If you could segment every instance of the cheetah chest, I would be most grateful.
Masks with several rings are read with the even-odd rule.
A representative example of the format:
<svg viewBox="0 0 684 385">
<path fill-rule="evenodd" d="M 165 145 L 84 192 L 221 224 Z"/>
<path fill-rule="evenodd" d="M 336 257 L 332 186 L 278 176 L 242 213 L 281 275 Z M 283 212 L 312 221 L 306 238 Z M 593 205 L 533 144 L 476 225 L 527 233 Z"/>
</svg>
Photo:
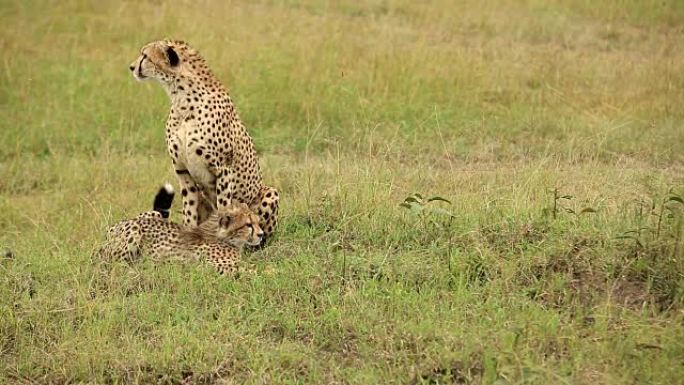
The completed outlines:
<svg viewBox="0 0 684 385">
<path fill-rule="evenodd" d="M 188 128 L 184 128 L 171 135 L 169 139 L 171 154 L 175 161 L 177 168 L 181 169 L 185 168 L 195 182 L 209 191 L 212 191 L 215 187 L 216 178 L 208 164 L 208 149 L 204 146 L 201 138 Z"/>
</svg>

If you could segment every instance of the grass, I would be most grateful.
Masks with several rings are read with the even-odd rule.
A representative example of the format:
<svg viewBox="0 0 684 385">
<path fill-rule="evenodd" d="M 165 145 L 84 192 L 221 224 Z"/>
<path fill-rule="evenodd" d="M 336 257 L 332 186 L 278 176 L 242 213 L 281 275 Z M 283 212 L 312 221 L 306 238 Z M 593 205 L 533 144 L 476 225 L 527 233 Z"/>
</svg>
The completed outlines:
<svg viewBox="0 0 684 385">
<path fill-rule="evenodd" d="M 0 4 L 2 59 L 0 81 L 0 247 L 12 251 L 0 260 L 0 383 L 237 383 L 558 384 L 679 383 L 684 373 L 684 109 L 683 7 L 680 1 L 434 1 L 284 1 L 164 2 L 11 1 Z M 282 219 L 276 238 L 267 249 L 244 256 L 259 274 L 230 280 L 216 276 L 209 267 L 187 263 L 103 263 L 91 256 L 109 224 L 148 209 L 155 190 L 165 181 L 175 181 L 162 141 L 168 99 L 157 84 L 136 83 L 126 69 L 144 43 L 164 36 L 187 40 L 202 52 L 230 91 L 259 149 L 266 181 L 282 190 Z M 415 198 L 445 197 L 450 203 Z"/>
</svg>

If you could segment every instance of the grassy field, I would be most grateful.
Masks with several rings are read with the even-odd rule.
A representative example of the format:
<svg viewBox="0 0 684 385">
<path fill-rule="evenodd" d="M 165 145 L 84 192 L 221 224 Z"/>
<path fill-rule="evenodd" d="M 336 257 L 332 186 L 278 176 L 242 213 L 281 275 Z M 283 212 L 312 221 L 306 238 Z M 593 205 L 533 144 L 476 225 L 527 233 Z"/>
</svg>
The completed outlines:
<svg viewBox="0 0 684 385">
<path fill-rule="evenodd" d="M 684 50 L 684 2 L 678 0 L 344 1 L 230 1 L 165 2 L 159 1 L 1 1 L 0 10 L 0 249 L 12 251 L 0 257 L 0 383 L 66 383 L 376 384 L 676 384 L 684 377 Z M 230 280 L 217 276 L 209 266 L 178 262 L 103 263 L 92 256 L 108 225 L 148 209 L 157 187 L 166 180 L 176 183 L 164 146 L 163 127 L 169 103 L 160 85 L 135 82 L 127 68 L 144 43 L 168 36 L 193 43 L 229 89 L 258 148 L 266 182 L 281 189 L 282 218 L 276 239 L 265 249 L 244 257 L 259 273 Z"/>
</svg>

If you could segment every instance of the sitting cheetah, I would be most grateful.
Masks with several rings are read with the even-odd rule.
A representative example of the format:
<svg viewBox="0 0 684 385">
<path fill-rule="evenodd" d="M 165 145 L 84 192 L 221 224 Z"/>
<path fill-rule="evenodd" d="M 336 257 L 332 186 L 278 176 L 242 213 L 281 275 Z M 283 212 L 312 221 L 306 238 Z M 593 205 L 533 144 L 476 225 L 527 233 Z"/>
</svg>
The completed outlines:
<svg viewBox="0 0 684 385">
<path fill-rule="evenodd" d="M 163 40 L 149 43 L 141 48 L 140 55 L 129 67 L 136 80 L 156 79 L 168 93 L 171 101 L 171 110 L 166 122 L 166 140 L 167 148 L 180 183 L 183 202 L 184 224 L 188 226 L 196 226 L 206 219 L 206 211 L 225 211 L 234 200 L 248 204 L 260 218 L 260 224 L 265 234 L 264 240 L 272 234 L 276 228 L 279 202 L 278 190 L 264 185 L 252 140 L 240 119 L 227 91 L 209 69 L 203 57 L 185 42 L 173 40 Z M 209 210 L 202 210 L 200 201 L 204 195 L 209 202 Z"/>
<path fill-rule="evenodd" d="M 168 214 L 174 195 L 172 186 L 167 184 L 160 189 L 155 198 L 153 211 L 144 212 L 133 219 L 123 221 L 111 227 L 108 231 L 105 244 L 99 250 L 100 257 L 107 260 L 117 259 L 136 260 L 144 254 L 159 258 L 167 258 L 174 257 L 198 259 L 204 258 L 217 269 L 220 274 L 231 274 L 239 270 L 240 250 L 246 245 L 254 246 L 261 243 L 263 232 L 259 225 L 259 218 L 243 203 L 237 203 L 228 207 L 224 213 L 214 213 L 198 227 L 188 228 L 169 221 Z"/>
</svg>

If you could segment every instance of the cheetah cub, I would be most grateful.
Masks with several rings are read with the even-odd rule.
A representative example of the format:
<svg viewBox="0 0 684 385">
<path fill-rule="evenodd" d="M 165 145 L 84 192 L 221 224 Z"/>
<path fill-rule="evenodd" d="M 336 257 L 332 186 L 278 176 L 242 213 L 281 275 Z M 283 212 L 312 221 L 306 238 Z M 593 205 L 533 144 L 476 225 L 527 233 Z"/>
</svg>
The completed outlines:
<svg viewBox="0 0 684 385">
<path fill-rule="evenodd" d="M 107 233 L 106 240 L 97 253 L 105 260 L 123 259 L 131 261 L 140 258 L 143 254 L 158 258 L 204 259 L 216 268 L 220 274 L 231 274 L 242 270 L 239 263 L 241 249 L 246 245 L 257 245 L 261 243 L 263 236 L 258 217 L 243 203 L 237 203 L 229 207 L 222 213 L 214 213 L 199 226 L 190 228 L 172 222 L 167 219 L 174 195 L 172 185 L 166 184 L 157 193 L 152 211 L 144 212 L 133 219 L 121 221 L 110 228 Z"/>
<path fill-rule="evenodd" d="M 180 184 L 183 203 L 184 222 L 185 226 L 196 226 L 204 221 L 213 209 L 223 212 L 229 208 L 234 201 L 246 203 L 260 218 L 260 225 L 264 232 L 264 240 L 276 230 L 278 217 L 279 195 L 275 188 L 264 185 L 253 142 L 241 120 L 226 89 L 210 70 L 202 56 L 185 42 L 174 40 L 153 41 L 141 48 L 140 55 L 129 67 L 136 80 L 154 79 L 160 83 L 170 97 L 171 107 L 166 123 L 166 145 Z M 205 199 L 208 205 L 202 204 Z"/>
</svg>

